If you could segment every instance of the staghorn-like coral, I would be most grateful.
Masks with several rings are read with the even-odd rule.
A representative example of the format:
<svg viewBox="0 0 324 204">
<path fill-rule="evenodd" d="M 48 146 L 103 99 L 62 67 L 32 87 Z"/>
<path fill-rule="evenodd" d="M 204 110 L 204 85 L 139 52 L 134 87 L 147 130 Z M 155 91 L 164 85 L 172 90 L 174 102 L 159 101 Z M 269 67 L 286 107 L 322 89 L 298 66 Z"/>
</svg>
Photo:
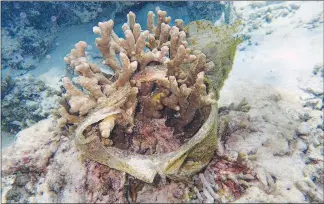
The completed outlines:
<svg viewBox="0 0 324 204">
<path fill-rule="evenodd" d="M 58 120 L 61 127 L 67 124 L 78 124 L 98 107 L 105 106 L 118 96 L 122 101 L 116 100 L 119 111 L 99 122 L 99 129 L 102 137 L 108 139 L 115 125 L 122 126 L 127 133 L 132 133 L 135 119 L 136 107 L 139 102 L 141 108 L 140 112 L 144 117 L 159 118 L 167 117 L 164 110 L 173 110 L 177 112 L 174 125 L 181 130 L 192 121 L 198 110 L 215 102 L 212 90 L 208 91 L 204 79 L 205 72 L 213 68 L 214 62 L 207 62 L 206 56 L 198 50 L 192 51 L 187 47 L 186 35 L 182 19 L 177 19 L 175 24 L 172 28 L 169 24 L 171 20 L 167 15 L 166 11 L 157 11 L 158 20 L 157 25 L 154 24 L 154 14 L 150 11 L 148 15 L 148 30 L 142 30 L 140 25 L 136 21 L 136 15 L 131 11 L 127 16 L 128 21 L 122 27 L 125 35 L 125 39 L 118 37 L 113 30 L 114 24 L 113 20 L 98 23 L 92 30 L 101 37 L 95 39 L 97 47 L 101 52 L 104 58 L 104 63 L 114 70 L 115 76 L 108 76 L 102 73 L 97 65 L 88 61 L 85 53 L 86 43 L 82 41 L 78 42 L 64 60 L 80 76 L 72 80 L 82 87 L 82 90 L 78 89 L 67 77 L 63 78 L 63 83 L 66 90 L 66 97 L 65 104 L 58 110 L 62 117 Z"/>
<path fill-rule="evenodd" d="M 191 50 L 186 39 L 187 34 L 182 19 L 175 19 L 175 26 L 170 26 L 171 19 L 165 11 L 157 11 L 158 23 L 154 22 L 155 15 L 150 11 L 147 18 L 147 30 L 142 30 L 141 26 L 136 22 L 136 15 L 131 11 L 127 16 L 127 22 L 122 27 L 126 38 L 119 38 L 113 30 L 114 24 L 113 20 L 98 23 L 92 30 L 101 37 L 96 38 L 96 46 L 101 52 L 104 59 L 102 63 L 108 66 L 114 71 L 113 75 L 102 73 L 96 64 L 91 62 L 86 55 L 85 49 L 87 45 L 84 41 L 78 42 L 64 60 L 78 76 L 71 81 L 68 77 L 63 78 L 63 82 L 66 93 L 59 112 L 60 118 L 57 123 L 61 127 L 69 127 L 69 130 L 75 130 L 75 139 L 78 149 L 88 158 L 110 167 L 127 173 L 139 179 L 149 183 L 153 182 L 155 175 L 159 174 L 163 179 L 167 176 L 173 179 L 186 179 L 208 164 L 216 149 L 217 111 L 216 95 L 221 87 L 215 89 L 213 79 L 206 76 L 214 70 L 214 63 L 205 54 L 198 50 Z M 222 84 L 225 77 L 218 78 Z M 221 49 L 226 50 L 226 46 Z"/>
</svg>

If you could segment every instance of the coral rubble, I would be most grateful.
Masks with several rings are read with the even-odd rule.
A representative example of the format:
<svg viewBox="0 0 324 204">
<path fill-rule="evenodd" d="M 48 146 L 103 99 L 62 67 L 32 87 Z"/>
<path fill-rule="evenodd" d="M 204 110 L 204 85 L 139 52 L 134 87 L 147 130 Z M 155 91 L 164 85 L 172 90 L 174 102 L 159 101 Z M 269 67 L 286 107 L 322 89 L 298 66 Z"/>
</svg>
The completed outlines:
<svg viewBox="0 0 324 204">
<path fill-rule="evenodd" d="M 251 162 L 243 155 L 239 155 L 236 160 L 231 161 L 225 158 L 219 158 L 215 159 L 210 163 L 205 171 L 194 178 L 197 184 L 194 188 L 198 202 L 210 203 L 211 202 L 231 202 L 239 198 L 252 183 L 257 181 L 257 177 L 255 172 L 253 172 Z M 203 185 L 199 185 L 200 182 Z"/>
</svg>

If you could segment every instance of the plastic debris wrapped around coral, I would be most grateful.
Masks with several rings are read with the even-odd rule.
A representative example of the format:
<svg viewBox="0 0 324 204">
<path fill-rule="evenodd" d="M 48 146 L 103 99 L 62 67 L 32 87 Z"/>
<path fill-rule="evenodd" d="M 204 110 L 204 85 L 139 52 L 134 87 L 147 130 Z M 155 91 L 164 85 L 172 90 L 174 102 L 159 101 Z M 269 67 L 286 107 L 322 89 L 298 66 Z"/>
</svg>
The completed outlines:
<svg viewBox="0 0 324 204">
<path fill-rule="evenodd" d="M 98 23 L 92 30 L 101 37 L 96 38 L 96 46 L 101 52 L 104 58 L 103 63 L 115 71 L 113 76 L 101 72 L 98 65 L 89 61 L 85 52 L 87 44 L 83 41 L 78 42 L 64 60 L 79 76 L 71 80 L 66 77 L 62 79 L 66 93 L 61 107 L 58 111 L 61 117 L 58 121 L 58 126 L 76 125 L 76 141 L 81 151 L 91 159 L 130 174 L 147 182 L 152 182 L 156 174 L 172 176 L 186 175 L 197 171 L 208 163 L 215 150 L 217 109 L 215 92 L 207 78 L 208 72 L 214 68 L 214 62 L 209 60 L 204 53 L 198 50 L 191 50 L 188 46 L 184 25 L 181 19 L 175 19 L 175 26 L 170 27 L 171 17 L 167 17 L 166 11 L 157 11 L 158 23 L 154 22 L 155 14 L 150 11 L 147 16 L 148 30 L 142 30 L 141 26 L 136 21 L 136 15 L 131 11 L 127 16 L 127 22 L 122 27 L 126 39 L 119 38 L 113 30 L 114 24 L 113 20 Z M 144 157 L 139 154 L 149 154 Z M 146 169 L 146 173 L 141 170 Z"/>
</svg>

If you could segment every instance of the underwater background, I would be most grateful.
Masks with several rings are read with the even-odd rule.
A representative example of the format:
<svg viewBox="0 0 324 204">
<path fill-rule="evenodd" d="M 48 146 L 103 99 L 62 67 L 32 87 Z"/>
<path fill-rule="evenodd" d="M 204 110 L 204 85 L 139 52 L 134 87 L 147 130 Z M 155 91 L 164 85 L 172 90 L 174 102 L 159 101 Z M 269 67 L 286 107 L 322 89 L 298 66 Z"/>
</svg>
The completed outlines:
<svg viewBox="0 0 324 204">
<path fill-rule="evenodd" d="M 323 202 L 323 189 L 324 181 L 323 170 L 324 142 L 323 105 L 324 101 L 323 80 L 324 73 L 323 64 L 323 2 L 277 1 L 150 1 L 25 1 L 1 1 L 1 142 L 2 152 L 8 151 L 2 158 L 5 170 L 10 172 L 2 181 L 2 199 L 18 202 L 83 202 L 83 193 L 98 198 L 97 202 L 104 201 L 107 195 L 98 196 L 96 188 L 92 186 L 86 192 L 80 184 L 93 179 L 104 186 L 111 186 L 109 194 L 114 194 L 120 187 L 108 179 L 110 183 L 103 183 L 100 176 L 94 178 L 103 168 L 92 163 L 81 164 L 69 139 L 58 139 L 57 146 L 47 143 L 58 135 L 51 135 L 51 123 L 47 120 L 59 106 L 59 100 L 62 95 L 62 77 L 72 75 L 63 59 L 79 40 L 87 42 L 86 50 L 95 62 L 100 62 L 102 55 L 96 47 L 93 29 L 100 22 L 114 19 L 114 30 L 119 37 L 124 37 L 122 26 L 127 20 L 126 15 L 131 11 L 136 14 L 136 22 L 142 25 L 142 29 L 146 29 L 148 11 L 166 10 L 172 18 L 171 27 L 175 19 L 183 19 L 185 25 L 193 21 L 204 19 L 212 22 L 214 26 L 231 25 L 238 19 L 242 24 L 237 35 L 243 40 L 237 47 L 232 70 L 220 93 L 219 106 L 228 114 L 219 116 L 220 121 L 230 121 L 227 125 L 230 131 L 223 135 L 218 154 L 227 157 L 238 157 L 242 151 L 249 160 L 257 175 L 258 185 L 246 187 L 244 182 L 244 196 L 222 197 L 213 179 L 214 173 L 210 170 L 215 166 L 221 170 L 236 169 L 228 163 L 222 164 L 214 163 L 196 177 L 194 187 L 188 191 L 189 187 L 182 183 L 169 183 L 165 188 L 149 187 L 137 198 L 143 202 L 165 202 L 169 194 L 173 195 L 171 202 L 189 201 L 200 202 L 230 202 L 235 200 L 239 202 Z M 20 159 L 23 164 L 33 161 L 42 167 L 35 170 L 27 169 L 16 171 L 11 168 L 18 166 Z M 240 106 L 243 99 L 252 108 L 243 112 Z M 111 69 L 102 66 L 100 71 L 111 74 Z M 119 178 L 120 174 L 110 171 L 108 176 Z M 42 141 L 34 142 L 36 137 L 43 137 Z M 181 200 L 184 191 L 189 196 Z M 244 181 L 251 180 L 249 172 Z M 50 149 L 51 153 L 44 153 L 45 149 Z M 44 183 L 49 183 L 51 187 L 44 187 Z M 27 158 L 24 154 L 33 155 Z"/>
</svg>

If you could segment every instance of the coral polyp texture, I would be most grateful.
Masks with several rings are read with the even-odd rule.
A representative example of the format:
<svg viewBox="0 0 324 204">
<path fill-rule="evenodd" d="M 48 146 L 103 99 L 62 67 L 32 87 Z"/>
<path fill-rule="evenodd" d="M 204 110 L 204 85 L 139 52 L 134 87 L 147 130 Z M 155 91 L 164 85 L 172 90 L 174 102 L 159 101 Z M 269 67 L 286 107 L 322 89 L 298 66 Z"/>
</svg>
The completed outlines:
<svg viewBox="0 0 324 204">
<path fill-rule="evenodd" d="M 113 30 L 114 21 L 99 22 L 93 29 L 94 33 L 99 35 L 95 42 L 103 57 L 103 63 L 114 71 L 113 75 L 103 73 L 98 66 L 87 58 L 86 49 L 87 43 L 83 41 L 78 42 L 64 60 L 74 71 L 79 76 L 71 80 L 65 76 L 62 80 L 66 93 L 59 112 L 61 117 L 58 121 L 59 126 L 76 126 L 76 141 L 85 155 L 99 162 L 139 177 L 135 171 L 140 170 L 129 164 L 128 168 L 123 159 L 133 160 L 129 158 L 121 158 L 123 153 L 118 153 L 117 162 L 112 159 L 102 159 L 103 156 L 99 147 L 111 150 L 110 154 L 126 149 L 136 153 L 149 155 L 166 153 L 174 151 L 195 136 L 201 139 L 193 139 L 189 146 L 184 147 L 173 155 L 175 161 L 179 161 L 177 171 L 195 145 L 210 138 L 212 146 L 216 140 L 215 123 L 216 113 L 210 119 L 209 115 L 215 112 L 216 94 L 211 81 L 207 75 L 213 72 L 215 65 L 202 51 L 190 49 L 186 37 L 184 22 L 180 19 L 175 20 L 174 26 L 170 25 L 171 20 L 166 11 L 158 10 L 157 15 L 157 24 L 155 24 L 155 14 L 150 11 L 147 16 L 147 30 L 143 30 L 140 24 L 136 23 L 136 15 L 131 11 L 127 16 L 127 22 L 122 27 L 126 38 L 119 38 Z M 210 150 L 201 154 L 205 157 L 200 168 L 207 164 L 215 148 L 215 144 Z M 156 162 L 153 158 L 148 158 L 154 167 L 161 165 L 162 161 Z M 209 127 L 200 129 L 206 121 L 210 121 Z M 144 158 L 143 164 L 136 164 L 141 168 L 148 165 Z M 164 171 L 170 170 L 170 164 L 165 164 Z M 142 179 L 146 181 L 151 181 L 153 177 L 149 179 Z M 167 163 L 171 158 L 163 160 Z"/>
</svg>

